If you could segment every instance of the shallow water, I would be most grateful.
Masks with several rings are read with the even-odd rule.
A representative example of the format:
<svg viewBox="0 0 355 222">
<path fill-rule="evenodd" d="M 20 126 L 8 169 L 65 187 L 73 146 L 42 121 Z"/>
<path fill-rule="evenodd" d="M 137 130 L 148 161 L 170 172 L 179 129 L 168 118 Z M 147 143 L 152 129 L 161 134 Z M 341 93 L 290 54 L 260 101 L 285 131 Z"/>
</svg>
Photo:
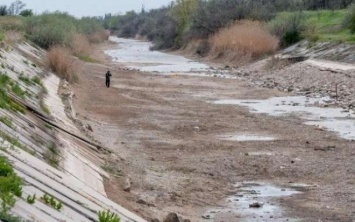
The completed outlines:
<svg viewBox="0 0 355 222">
<path fill-rule="evenodd" d="M 164 73 L 179 72 L 202 71 L 206 71 L 210 68 L 207 65 L 189 60 L 181 56 L 173 55 L 157 51 L 150 51 L 151 43 L 147 42 L 121 38 L 111 37 L 111 40 L 119 44 L 119 49 L 109 50 L 105 52 L 112 57 L 114 61 L 122 63 L 135 64 L 133 65 L 128 65 L 128 68 L 137 69 L 141 71 L 152 72 L 160 72 Z"/>
<path fill-rule="evenodd" d="M 219 221 L 223 220 L 224 216 L 228 213 L 229 217 L 234 217 L 238 218 L 237 221 L 269 221 L 272 217 L 272 221 L 297 221 L 297 219 L 288 218 L 283 216 L 283 211 L 282 207 L 278 205 L 277 199 L 284 197 L 294 195 L 302 192 L 300 192 L 289 188 L 285 189 L 268 184 L 256 183 L 243 183 L 235 185 L 235 187 L 237 190 L 235 194 L 231 196 L 226 199 L 227 206 L 223 208 L 210 210 L 204 214 L 204 217 L 215 221 Z M 263 203 L 263 206 L 259 208 L 253 208 L 249 207 L 249 205 L 256 202 Z"/>
<path fill-rule="evenodd" d="M 346 112 L 341 108 L 330 108 L 318 107 L 318 105 L 326 104 L 332 102 L 329 97 L 313 98 L 309 98 L 302 96 L 293 96 L 289 97 L 275 97 L 264 100 L 234 100 L 232 99 L 215 101 L 214 104 L 223 104 L 245 106 L 255 113 L 263 113 L 274 116 L 278 116 L 294 114 L 305 120 L 305 124 L 310 125 L 315 125 L 320 127 L 337 133 L 341 137 L 350 140 L 355 140 L 355 114 L 352 112 Z"/>
<path fill-rule="evenodd" d="M 223 140 L 236 141 L 242 142 L 253 141 L 274 141 L 275 139 L 274 137 L 265 135 L 249 134 L 243 134 L 235 135 L 229 134 L 231 135 L 225 135 L 218 137 Z"/>
<path fill-rule="evenodd" d="M 158 73 L 164 75 L 181 75 L 190 76 L 207 77 L 230 78 L 236 79 L 237 77 L 224 70 L 217 70 L 212 68 L 205 64 L 193 61 L 181 56 L 169 54 L 157 51 L 151 51 L 150 48 L 153 45 L 149 42 L 114 37 L 110 37 L 110 41 L 118 43 L 119 48 L 105 51 L 105 53 L 111 57 L 114 62 L 121 63 L 131 70 L 138 70 L 144 72 Z"/>
</svg>

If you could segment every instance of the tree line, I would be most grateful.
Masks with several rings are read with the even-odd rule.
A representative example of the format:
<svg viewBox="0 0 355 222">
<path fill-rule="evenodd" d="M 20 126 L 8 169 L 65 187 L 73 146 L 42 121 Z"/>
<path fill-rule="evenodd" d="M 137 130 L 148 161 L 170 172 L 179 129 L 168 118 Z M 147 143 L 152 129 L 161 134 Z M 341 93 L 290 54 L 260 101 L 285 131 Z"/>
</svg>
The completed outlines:
<svg viewBox="0 0 355 222">
<path fill-rule="evenodd" d="M 355 0 L 252 0 L 175 0 L 168 5 L 160 8 L 151 10 L 147 12 L 143 8 L 140 14 L 134 11 L 130 11 L 123 15 L 118 15 L 106 14 L 103 19 L 104 26 L 117 34 L 118 36 L 130 38 L 140 36 L 154 42 L 156 49 L 177 48 L 182 46 L 191 39 L 201 39 L 209 37 L 220 29 L 235 21 L 244 19 L 264 21 L 271 21 L 279 12 L 286 11 L 296 12 L 306 10 L 332 10 L 345 8 L 355 2 Z"/>
</svg>

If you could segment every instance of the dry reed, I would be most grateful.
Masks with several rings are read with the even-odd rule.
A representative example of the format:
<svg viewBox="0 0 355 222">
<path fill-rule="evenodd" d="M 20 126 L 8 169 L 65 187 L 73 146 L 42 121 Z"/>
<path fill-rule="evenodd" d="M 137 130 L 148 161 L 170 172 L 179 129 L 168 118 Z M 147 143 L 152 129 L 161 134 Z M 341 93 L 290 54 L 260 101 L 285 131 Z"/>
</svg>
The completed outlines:
<svg viewBox="0 0 355 222">
<path fill-rule="evenodd" d="M 75 73 L 77 70 L 77 65 L 76 61 L 71 55 L 68 50 L 60 46 L 53 46 L 47 53 L 47 66 L 51 71 L 55 73 L 60 77 L 65 79 L 69 82 L 72 83 L 77 82 L 77 77 Z"/>
<path fill-rule="evenodd" d="M 73 55 L 78 56 L 86 56 L 90 55 L 91 50 L 91 46 L 89 41 L 87 37 L 84 35 L 76 33 L 72 37 L 72 39 L 70 43 L 70 47 L 73 54 Z"/>
<path fill-rule="evenodd" d="M 98 43 L 102 42 L 106 40 L 108 40 L 110 34 L 109 31 L 105 30 L 100 30 L 102 31 L 98 31 L 93 33 L 88 37 L 90 42 L 94 43 Z"/>
<path fill-rule="evenodd" d="M 270 34 L 270 33 L 266 28 L 263 23 L 256 21 L 249 21 L 245 20 L 237 22 L 230 26 L 221 30 L 209 39 L 210 44 L 213 52 L 223 53 L 226 54 L 230 53 L 235 54 L 239 56 L 248 55 L 254 58 L 273 52 L 277 50 L 279 41 L 278 38 Z"/>
</svg>

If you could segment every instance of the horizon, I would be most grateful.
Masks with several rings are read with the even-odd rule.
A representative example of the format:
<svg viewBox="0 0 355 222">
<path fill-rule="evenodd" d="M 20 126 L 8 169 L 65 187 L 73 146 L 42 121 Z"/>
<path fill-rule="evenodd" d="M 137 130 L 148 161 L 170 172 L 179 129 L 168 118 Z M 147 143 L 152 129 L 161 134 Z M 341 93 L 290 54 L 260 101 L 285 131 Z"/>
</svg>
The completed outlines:
<svg viewBox="0 0 355 222">
<path fill-rule="evenodd" d="M 148 10 L 158 8 L 168 4 L 173 0 L 132 0 L 128 2 L 120 2 L 113 0 L 103 0 L 95 5 L 92 3 L 88 3 L 88 1 L 80 0 L 76 0 L 75 2 L 68 0 L 64 0 L 59 2 L 52 0 L 43 1 L 29 0 L 23 0 L 22 2 L 26 4 L 25 9 L 31 9 L 36 14 L 40 14 L 44 12 L 52 12 L 57 11 L 66 12 L 76 17 L 97 16 L 103 16 L 106 14 L 123 14 L 129 11 L 134 11 L 139 12 L 143 9 Z M 3 0 L 1 5 L 6 5 L 8 6 L 16 0 Z"/>
</svg>

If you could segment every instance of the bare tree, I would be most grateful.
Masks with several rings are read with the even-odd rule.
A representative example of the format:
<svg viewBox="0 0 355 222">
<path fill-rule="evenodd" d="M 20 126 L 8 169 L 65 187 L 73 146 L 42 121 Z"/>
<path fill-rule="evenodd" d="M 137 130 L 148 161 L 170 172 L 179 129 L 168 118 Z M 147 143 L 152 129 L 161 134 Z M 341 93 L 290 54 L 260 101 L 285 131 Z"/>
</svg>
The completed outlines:
<svg viewBox="0 0 355 222">
<path fill-rule="evenodd" d="M 14 1 L 16 2 L 11 3 L 8 9 L 8 14 L 13 15 L 18 15 L 21 11 L 26 5 L 26 4 L 19 0 Z"/>
</svg>

